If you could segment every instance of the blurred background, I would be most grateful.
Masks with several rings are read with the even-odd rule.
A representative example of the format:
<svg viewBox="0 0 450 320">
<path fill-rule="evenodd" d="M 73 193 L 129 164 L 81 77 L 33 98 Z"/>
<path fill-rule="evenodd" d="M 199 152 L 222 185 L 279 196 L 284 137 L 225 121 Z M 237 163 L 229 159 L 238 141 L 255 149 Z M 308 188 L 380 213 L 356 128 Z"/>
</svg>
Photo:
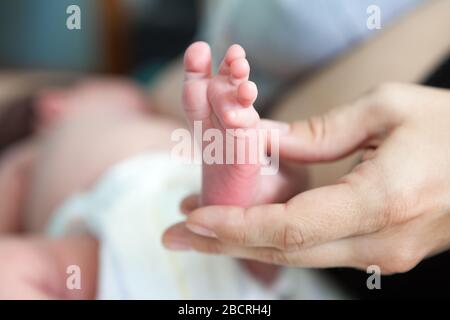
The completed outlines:
<svg viewBox="0 0 450 320">
<path fill-rule="evenodd" d="M 196 0 L 42 0 L 38 1 L 20 0 L 8 1 L 0 1 L 0 69 L 37 69 L 112 73 L 117 74 L 136 74 L 145 77 L 143 69 L 150 70 L 179 54 L 192 41 L 197 29 L 199 10 Z M 74 4 L 81 8 L 82 30 L 70 30 L 65 27 L 68 16 L 65 8 Z"/>
<path fill-rule="evenodd" d="M 5 0 L 0 3 L 0 150 L 31 133 L 33 124 L 30 105 L 33 94 L 44 87 L 70 84 L 81 77 L 91 76 L 119 76 L 130 77 L 142 84 L 149 85 L 151 81 L 166 64 L 182 53 L 196 35 L 200 18 L 200 1 L 194 0 L 33 0 Z M 71 5 L 79 6 L 81 13 L 81 30 L 69 30 L 65 25 L 70 14 L 65 11 Z"/>
</svg>

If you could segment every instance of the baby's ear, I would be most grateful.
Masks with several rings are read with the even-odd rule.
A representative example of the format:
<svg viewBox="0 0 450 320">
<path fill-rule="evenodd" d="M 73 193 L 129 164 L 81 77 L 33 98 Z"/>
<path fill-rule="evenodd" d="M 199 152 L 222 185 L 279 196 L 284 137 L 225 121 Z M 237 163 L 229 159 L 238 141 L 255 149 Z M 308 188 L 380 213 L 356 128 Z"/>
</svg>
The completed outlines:
<svg viewBox="0 0 450 320">
<path fill-rule="evenodd" d="M 66 98 L 66 94 L 64 90 L 52 89 L 49 89 L 42 91 L 38 94 L 34 104 L 34 108 L 37 115 L 38 126 L 48 126 L 52 124 L 57 121 L 61 117 L 64 110 L 64 102 Z"/>
</svg>

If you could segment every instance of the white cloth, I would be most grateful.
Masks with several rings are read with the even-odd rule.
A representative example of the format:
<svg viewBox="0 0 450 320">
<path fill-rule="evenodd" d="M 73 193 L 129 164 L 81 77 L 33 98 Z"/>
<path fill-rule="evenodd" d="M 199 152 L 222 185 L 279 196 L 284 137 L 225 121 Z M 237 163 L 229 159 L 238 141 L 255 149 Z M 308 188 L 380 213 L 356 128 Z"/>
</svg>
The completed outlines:
<svg viewBox="0 0 450 320">
<path fill-rule="evenodd" d="M 236 260 L 223 256 L 210 256 L 192 252 L 170 252 L 161 245 L 161 235 L 168 226 L 183 219 L 178 207 L 183 197 L 199 190 L 200 168 L 181 164 L 171 160 L 169 154 L 155 153 L 147 153 L 131 158 L 111 168 L 92 189 L 72 197 L 56 212 L 48 227 L 49 234 L 58 237 L 70 232 L 83 232 L 88 230 L 99 239 L 100 245 L 98 299 L 267 299 L 286 298 L 319 299 L 338 298 L 342 297 L 336 289 L 311 270 L 293 269 L 284 269 L 277 282 L 270 288 L 263 287 L 244 270 Z"/>
</svg>

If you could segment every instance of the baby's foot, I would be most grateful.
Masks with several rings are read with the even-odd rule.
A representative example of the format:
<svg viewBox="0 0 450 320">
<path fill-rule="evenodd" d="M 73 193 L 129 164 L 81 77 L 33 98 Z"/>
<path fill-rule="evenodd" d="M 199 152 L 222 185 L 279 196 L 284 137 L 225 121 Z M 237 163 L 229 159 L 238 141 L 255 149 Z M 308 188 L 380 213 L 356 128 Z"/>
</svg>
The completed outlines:
<svg viewBox="0 0 450 320">
<path fill-rule="evenodd" d="M 261 119 L 252 105 L 257 98 L 257 88 L 253 82 L 248 81 L 250 69 L 249 64 L 245 57 L 245 51 L 238 45 L 234 45 L 229 48 L 221 64 L 217 75 L 211 76 L 211 54 L 209 46 L 203 42 L 198 42 L 193 44 L 187 49 L 184 60 L 185 72 L 185 78 L 183 96 L 183 102 L 186 115 L 191 125 L 196 121 L 202 124 L 203 132 L 212 128 L 221 130 L 224 139 L 227 134 L 225 129 L 252 129 L 255 134 Z M 236 156 L 240 151 L 248 157 L 249 145 L 257 146 L 257 135 L 251 134 L 244 138 L 233 138 L 236 146 L 233 164 L 206 164 L 203 156 L 202 205 L 237 205 L 245 207 L 254 204 L 255 195 L 257 191 L 260 167 L 258 162 L 252 161 L 247 157 L 245 164 L 236 164 Z M 223 163 L 225 163 L 225 142 L 221 142 L 224 150 Z M 245 139 L 245 145 L 238 143 L 237 139 Z M 203 143 L 202 150 L 210 143 Z M 238 145 L 245 148 L 245 150 L 238 150 Z"/>
<path fill-rule="evenodd" d="M 259 160 L 250 162 L 249 152 L 249 146 L 253 146 L 253 152 L 258 149 L 258 136 L 256 131 L 260 123 L 260 117 L 252 105 L 257 98 L 257 88 L 253 82 L 248 81 L 250 69 L 248 62 L 245 58 L 245 52 L 241 46 L 234 45 L 229 48 L 221 64 L 218 74 L 214 76 L 211 75 L 211 54 L 209 46 L 202 42 L 196 42 L 187 49 L 184 60 L 185 70 L 185 78 L 183 94 L 183 103 L 186 115 L 191 125 L 196 121 L 201 122 L 203 131 L 210 129 L 220 129 L 224 138 L 226 134 L 225 130 L 241 128 L 247 131 L 253 130 L 254 135 L 250 134 L 244 138 L 233 138 L 235 147 L 240 139 L 245 139 L 244 150 L 237 146 L 234 155 L 244 151 L 248 161 L 244 164 L 206 164 L 204 159 L 202 170 L 202 184 L 201 205 L 234 205 L 245 207 L 255 204 L 258 192 L 260 175 L 260 165 Z M 277 274 L 277 267 L 252 261 L 244 261 L 246 268 L 257 278 L 263 282 L 270 283 L 274 280 Z M 203 143 L 202 150 L 208 143 Z M 224 145 L 224 160 L 225 158 L 225 142 Z M 258 159 L 258 155 L 253 155 Z"/>
</svg>

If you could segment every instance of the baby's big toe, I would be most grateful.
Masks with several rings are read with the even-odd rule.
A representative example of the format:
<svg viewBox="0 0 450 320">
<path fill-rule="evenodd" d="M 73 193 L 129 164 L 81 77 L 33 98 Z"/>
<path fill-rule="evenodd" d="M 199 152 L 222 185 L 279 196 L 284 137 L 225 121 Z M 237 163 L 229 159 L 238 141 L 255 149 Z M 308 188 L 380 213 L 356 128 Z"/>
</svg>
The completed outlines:
<svg viewBox="0 0 450 320">
<path fill-rule="evenodd" d="M 204 42 L 195 42 L 186 50 L 184 58 L 184 63 L 186 80 L 189 80 L 209 77 L 211 72 L 211 52 L 210 48 L 208 44 Z"/>
<path fill-rule="evenodd" d="M 209 117 L 210 111 L 207 95 L 208 82 L 211 74 L 211 51 L 209 45 L 204 42 L 196 42 L 187 49 L 184 57 L 185 79 L 183 90 L 183 105 L 186 116 L 189 121 L 196 121 L 203 120 Z"/>
</svg>

